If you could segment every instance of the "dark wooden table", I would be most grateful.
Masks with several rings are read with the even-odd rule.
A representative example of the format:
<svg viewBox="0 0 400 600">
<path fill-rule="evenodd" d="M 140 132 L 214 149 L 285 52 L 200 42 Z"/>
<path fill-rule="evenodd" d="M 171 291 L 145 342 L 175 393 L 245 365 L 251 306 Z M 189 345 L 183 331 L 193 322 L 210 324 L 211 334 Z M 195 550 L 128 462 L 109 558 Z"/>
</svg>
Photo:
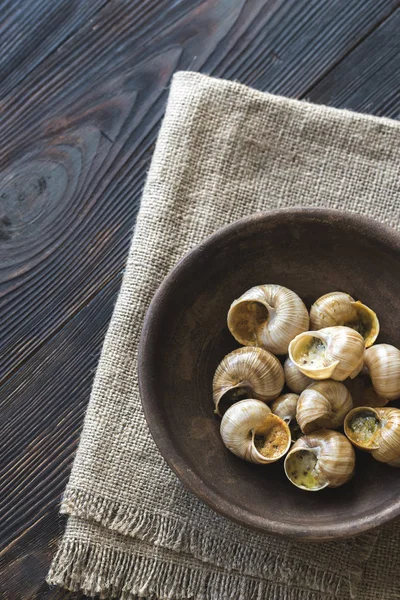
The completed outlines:
<svg viewBox="0 0 400 600">
<path fill-rule="evenodd" d="M 74 598 L 65 591 L 50 590 L 43 580 L 65 523 L 58 515 L 59 500 L 68 477 L 104 335 L 119 288 L 143 185 L 166 101 L 168 85 L 174 70 L 191 69 L 243 82 L 257 89 L 398 119 L 400 109 L 400 0 L 67 0 L 1 0 L 0 5 L 0 319 L 0 380 L 1 386 L 0 407 L 0 539 L 1 543 L 0 598 L 8 600 Z"/>
</svg>

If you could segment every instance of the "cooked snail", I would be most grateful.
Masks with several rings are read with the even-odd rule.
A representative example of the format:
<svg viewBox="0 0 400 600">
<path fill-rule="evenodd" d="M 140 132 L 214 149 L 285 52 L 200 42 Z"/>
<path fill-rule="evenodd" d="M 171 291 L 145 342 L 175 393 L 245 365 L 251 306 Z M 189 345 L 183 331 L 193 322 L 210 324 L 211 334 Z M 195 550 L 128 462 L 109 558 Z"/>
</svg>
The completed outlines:
<svg viewBox="0 0 400 600">
<path fill-rule="evenodd" d="M 369 308 L 342 291 L 323 295 L 312 305 L 310 319 L 304 304 L 297 294 L 284 287 L 270 284 L 253 287 L 231 304 L 227 319 L 230 332 L 243 347 L 225 356 L 216 370 L 213 381 L 213 396 L 216 414 L 222 416 L 220 431 L 223 442 L 232 453 L 249 462 L 267 464 L 276 461 L 286 454 L 284 469 L 287 477 L 298 488 L 309 491 L 341 486 L 352 477 L 355 467 L 354 446 L 367 451 L 378 461 L 400 468 L 400 409 L 384 407 L 391 400 L 400 398 L 400 350 L 388 344 L 373 345 L 379 333 L 378 316 Z M 282 366 L 274 354 L 284 354 L 289 354 Z M 285 381 L 291 392 L 281 394 Z M 334 430 L 344 425 L 345 436 Z M 312 331 L 308 331 L 310 321 Z"/>
<path fill-rule="evenodd" d="M 342 292 L 332 292 L 322 296 L 312 305 L 310 313 L 310 324 L 311 328 L 317 330 L 323 328 L 341 325 L 349 327 L 360 333 L 364 339 L 366 347 L 372 346 L 379 333 L 379 322 L 376 313 L 359 301 L 355 301 L 350 295 Z"/>
<path fill-rule="evenodd" d="M 289 357 L 284 361 L 284 368 L 285 380 L 287 385 L 292 392 L 299 394 L 307 388 L 314 380 L 308 377 L 301 372 Z"/>
<path fill-rule="evenodd" d="M 352 407 L 352 399 L 349 391 L 344 384 L 337 381 L 329 380 L 324 380 L 312 383 L 307 389 L 303 391 L 298 400 L 296 418 L 302 432 L 306 434 L 321 428 L 338 429 L 343 423 L 346 415 Z"/>
<path fill-rule="evenodd" d="M 250 462 L 264 464 L 275 462 L 286 453 L 291 443 L 291 437 L 289 428 L 286 422 L 272 413 L 269 407 L 261 401 L 253 399 L 244 399 L 229 407 L 222 419 L 220 429 L 222 439 L 226 447 L 233 453 L 239 457 Z"/>
<path fill-rule="evenodd" d="M 311 331 L 299 334 L 289 345 L 289 356 L 292 361 L 302 373 L 313 379 L 331 379 L 342 381 L 349 376 L 356 376 L 363 366 L 363 358 L 365 346 L 364 340 L 360 334 L 349 327 L 338 326 L 325 328 L 317 331 Z"/>
<path fill-rule="evenodd" d="M 213 397 L 215 405 L 215 412 L 221 416 L 230 405 L 245 398 L 253 398 L 267 402 L 276 398 L 280 393 L 284 384 L 284 376 L 283 369 L 278 359 L 269 352 L 259 347 L 244 347 L 235 350 L 227 355 L 218 366 L 213 379 Z"/>
<path fill-rule="evenodd" d="M 343 434 L 335 431 L 322 429 L 302 437 L 296 441 L 285 458 L 284 467 L 286 475 L 291 482 L 300 489 L 311 491 L 318 491 L 327 487 L 337 487 L 347 482 L 353 476 L 355 465 L 355 456 L 353 447 Z"/>
<path fill-rule="evenodd" d="M 371 452 L 372 456 L 377 460 L 395 467 L 400 467 L 400 409 L 389 407 L 380 408 L 362 407 L 357 407 L 348 413 L 345 420 L 344 427 L 345 433 L 351 442 L 359 448 Z"/>
<path fill-rule="evenodd" d="M 277 354 L 286 354 L 289 342 L 298 334 L 309 329 L 309 316 L 305 305 L 296 293 L 282 286 L 270 284 L 253 287 L 232 303 L 228 313 L 228 328 L 237 341 L 241 344 L 249 346 L 259 346 Z"/>
<path fill-rule="evenodd" d="M 365 352 L 365 365 L 368 370 L 374 389 L 378 395 L 389 400 L 393 400 L 400 397 L 400 350 L 389 344 L 378 344 L 369 348 Z"/>
<path fill-rule="evenodd" d="M 280 396 L 270 404 L 271 411 L 282 419 L 288 424 L 291 434 L 292 441 L 296 441 L 301 435 L 300 429 L 296 419 L 296 414 L 297 404 L 299 397 L 297 394 L 291 393 L 285 393 Z"/>
</svg>

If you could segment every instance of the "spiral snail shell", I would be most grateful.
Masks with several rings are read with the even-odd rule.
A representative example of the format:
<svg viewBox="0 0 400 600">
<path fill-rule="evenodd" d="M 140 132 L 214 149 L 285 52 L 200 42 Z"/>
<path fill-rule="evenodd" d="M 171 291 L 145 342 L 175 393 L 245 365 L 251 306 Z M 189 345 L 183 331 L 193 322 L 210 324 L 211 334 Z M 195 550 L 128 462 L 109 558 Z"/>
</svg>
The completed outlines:
<svg viewBox="0 0 400 600">
<path fill-rule="evenodd" d="M 298 400 L 296 418 L 299 425 L 303 433 L 307 434 L 315 430 L 323 428 L 336 429 L 340 427 L 343 423 L 346 415 L 352 407 L 352 399 L 349 391 L 344 384 L 337 381 L 329 380 L 315 382 L 303 391 Z"/>
<path fill-rule="evenodd" d="M 365 346 L 363 337 L 353 329 L 343 326 L 336 326 L 299 334 L 289 345 L 289 357 L 298 369 L 304 374 L 313 379 L 317 380 L 330 378 L 341 382 L 349 376 L 356 376 L 362 368 Z"/>
<path fill-rule="evenodd" d="M 400 397 L 400 350 L 393 346 L 388 344 L 378 344 L 369 348 L 365 352 L 365 366 L 369 373 L 375 392 L 380 396 L 389 400 L 394 400 Z"/>
<path fill-rule="evenodd" d="M 227 323 L 230 331 L 237 341 L 241 344 L 249 346 L 259 346 L 273 353 L 278 355 L 287 353 L 289 343 L 298 334 L 309 329 L 309 315 L 304 303 L 296 293 L 282 286 L 272 284 L 256 286 L 248 290 L 239 298 L 232 303 L 228 313 Z"/>
<path fill-rule="evenodd" d="M 377 408 L 367 407 L 357 407 L 348 413 L 345 419 L 344 427 L 345 433 L 348 438 L 354 445 L 363 450 L 369 451 L 376 460 L 391 465 L 389 466 L 400 467 L 400 409 L 389 407 L 381 407 Z"/>
<path fill-rule="evenodd" d="M 291 436 L 289 428 L 285 421 L 272 413 L 269 407 L 261 401 L 253 399 L 244 399 L 229 407 L 221 420 L 220 432 L 224 444 L 232 453 L 247 461 L 260 464 L 267 464 L 279 460 L 289 449 L 291 442 Z"/>
<path fill-rule="evenodd" d="M 336 431 L 322 429 L 301 437 L 295 442 L 285 458 L 284 467 L 286 475 L 295 486 L 306 491 L 318 491 L 328 487 L 339 487 L 348 481 L 353 476 L 355 465 L 355 455 L 353 447 L 344 435 Z"/>
<path fill-rule="evenodd" d="M 287 385 L 292 392 L 299 394 L 305 390 L 314 380 L 308 377 L 301 372 L 289 357 L 284 361 L 284 368 L 285 380 Z"/>
<path fill-rule="evenodd" d="M 280 417 L 288 424 L 291 434 L 292 441 L 296 441 L 302 434 L 296 418 L 297 405 L 299 397 L 297 394 L 291 393 L 286 393 L 281 395 L 271 403 L 270 407 L 272 412 Z"/>
<path fill-rule="evenodd" d="M 221 416 L 230 405 L 245 398 L 252 398 L 267 402 L 276 398 L 280 393 L 284 384 L 284 376 L 283 369 L 278 359 L 268 351 L 258 347 L 243 347 L 233 351 L 224 357 L 218 366 L 213 379 L 213 398 L 215 406 L 215 413 Z"/>
<path fill-rule="evenodd" d="M 312 306 L 310 312 L 310 325 L 312 329 L 318 329 L 335 326 L 347 326 L 359 332 L 364 338 L 366 347 L 370 347 L 375 341 L 379 333 L 380 326 L 376 313 L 359 301 L 355 301 L 350 295 L 342 292 L 331 292 L 320 297 Z"/>
</svg>

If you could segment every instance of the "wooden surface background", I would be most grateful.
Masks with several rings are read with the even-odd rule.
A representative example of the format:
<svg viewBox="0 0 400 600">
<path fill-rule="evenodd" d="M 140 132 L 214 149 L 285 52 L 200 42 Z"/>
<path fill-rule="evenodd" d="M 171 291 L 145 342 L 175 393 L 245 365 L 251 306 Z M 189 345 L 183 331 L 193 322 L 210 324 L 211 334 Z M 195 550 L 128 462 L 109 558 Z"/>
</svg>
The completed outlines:
<svg viewBox="0 0 400 600">
<path fill-rule="evenodd" d="M 0 358 L 0 598 L 7 600 L 53 600 L 79 597 L 47 587 L 44 578 L 65 522 L 58 515 L 58 504 L 70 470 L 102 342 L 118 291 L 146 174 L 165 105 L 170 78 L 175 70 L 191 69 L 239 81 L 261 90 L 393 118 L 400 116 L 400 0 L 121 0 L 0 0 Z"/>
</svg>

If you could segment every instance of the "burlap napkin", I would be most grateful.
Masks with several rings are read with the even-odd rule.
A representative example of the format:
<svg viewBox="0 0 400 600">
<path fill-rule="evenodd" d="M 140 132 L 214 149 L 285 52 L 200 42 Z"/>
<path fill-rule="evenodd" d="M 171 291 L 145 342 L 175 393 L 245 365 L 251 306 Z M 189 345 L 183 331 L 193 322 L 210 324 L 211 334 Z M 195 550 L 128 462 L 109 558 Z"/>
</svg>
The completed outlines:
<svg viewBox="0 0 400 600">
<path fill-rule="evenodd" d="M 399 228 L 400 125 L 395 122 L 304 103 L 258 92 L 232 82 L 222 81 L 194 73 L 177 73 L 173 79 L 168 104 L 151 165 L 122 286 L 104 344 L 79 448 L 60 511 L 70 515 L 68 525 L 49 573 L 49 582 L 104 597 L 211 600 L 316 600 L 331 598 L 391 599 L 400 597 L 400 586 L 398 576 L 400 527 L 392 524 L 379 533 L 373 532 L 352 540 L 319 544 L 300 544 L 251 532 L 217 515 L 187 492 L 162 460 L 147 429 L 140 402 L 136 372 L 138 340 L 145 312 L 158 285 L 183 254 L 218 228 L 245 215 L 264 209 L 305 205 L 345 209 L 362 213 Z"/>
</svg>

